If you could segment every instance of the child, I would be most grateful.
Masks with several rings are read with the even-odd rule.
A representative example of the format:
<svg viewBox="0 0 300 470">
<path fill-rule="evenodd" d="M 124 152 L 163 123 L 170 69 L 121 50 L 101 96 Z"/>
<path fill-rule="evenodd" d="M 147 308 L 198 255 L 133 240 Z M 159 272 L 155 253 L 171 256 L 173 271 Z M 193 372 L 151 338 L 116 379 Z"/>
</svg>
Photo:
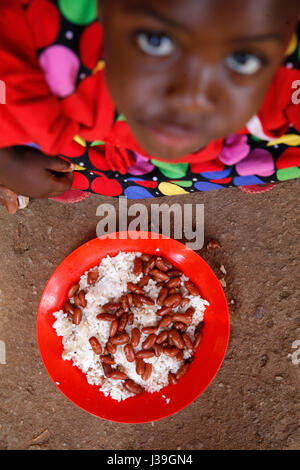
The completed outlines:
<svg viewBox="0 0 300 470">
<path fill-rule="evenodd" d="M 53 197 L 66 192 L 71 188 L 113 197 L 124 196 L 133 199 L 175 195 L 236 186 L 240 187 L 287 180 L 300 177 L 300 47 L 298 43 L 300 6 L 299 0 L 183 0 L 101 0 L 97 2 L 92 0 L 0 0 L 0 79 L 5 86 L 6 104 L 0 104 L 0 180 L 3 200 L 9 199 L 9 210 L 14 213 L 17 194 L 36 198 Z M 8 188 L 9 198 L 2 192 Z"/>
</svg>

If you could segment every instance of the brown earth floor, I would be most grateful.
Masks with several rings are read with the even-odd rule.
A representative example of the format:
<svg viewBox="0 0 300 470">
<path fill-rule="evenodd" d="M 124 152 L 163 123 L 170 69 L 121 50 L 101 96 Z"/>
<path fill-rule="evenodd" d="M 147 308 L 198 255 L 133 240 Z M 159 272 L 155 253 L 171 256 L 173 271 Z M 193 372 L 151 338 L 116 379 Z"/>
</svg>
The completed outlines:
<svg viewBox="0 0 300 470">
<path fill-rule="evenodd" d="M 300 442 L 299 409 L 299 355 L 292 346 L 300 337 L 299 288 L 299 213 L 295 207 L 299 197 L 300 181 L 282 183 L 266 194 L 247 195 L 235 189 L 148 201 L 143 201 L 148 207 L 153 203 L 205 203 L 205 241 L 215 237 L 223 247 L 212 253 L 203 248 L 199 252 L 213 269 L 219 278 L 225 277 L 226 285 L 225 292 L 230 306 L 231 336 L 225 359 L 215 379 L 199 398 L 187 408 L 168 418 L 152 423 L 136 425 L 117 424 L 99 419 L 76 407 L 58 390 L 48 375 L 40 359 L 35 332 L 35 320 L 39 300 L 46 282 L 56 267 L 72 250 L 95 236 L 97 223 L 96 208 L 103 202 L 113 203 L 117 207 L 118 199 L 93 197 L 76 205 L 63 205 L 50 201 L 32 201 L 29 207 L 12 217 L 0 208 L 0 339 L 6 345 L 6 363 L 0 365 L 0 449 L 146 449 L 152 450 L 199 449 L 298 449 Z M 228 273 L 224 276 L 218 267 L 223 264 Z"/>
</svg>

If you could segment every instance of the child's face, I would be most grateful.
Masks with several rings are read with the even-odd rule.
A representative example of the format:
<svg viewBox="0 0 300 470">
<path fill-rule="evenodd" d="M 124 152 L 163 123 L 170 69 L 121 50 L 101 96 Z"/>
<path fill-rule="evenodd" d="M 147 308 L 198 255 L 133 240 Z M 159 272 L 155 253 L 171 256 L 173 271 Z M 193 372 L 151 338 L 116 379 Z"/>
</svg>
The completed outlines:
<svg viewBox="0 0 300 470">
<path fill-rule="evenodd" d="M 225 137 L 241 129 L 260 107 L 273 75 L 280 64 L 297 23 L 300 11 L 300 0 L 188 0 L 100 0 L 101 21 L 104 27 L 107 83 L 118 110 L 125 115 L 133 133 L 140 144 L 151 155 L 167 160 L 173 160 L 199 150 L 212 140 Z"/>
</svg>

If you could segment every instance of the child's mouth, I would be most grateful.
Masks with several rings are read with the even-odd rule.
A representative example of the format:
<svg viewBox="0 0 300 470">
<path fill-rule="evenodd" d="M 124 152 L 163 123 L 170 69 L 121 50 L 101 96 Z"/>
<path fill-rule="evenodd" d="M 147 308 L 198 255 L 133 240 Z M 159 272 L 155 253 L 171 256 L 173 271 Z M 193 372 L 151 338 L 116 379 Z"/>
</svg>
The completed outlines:
<svg viewBox="0 0 300 470">
<path fill-rule="evenodd" d="M 195 151 L 202 147 L 201 143 L 201 138 L 198 132 L 188 130 L 174 124 L 170 125 L 163 124 L 163 125 L 156 124 L 154 125 L 146 125 L 147 130 L 153 139 L 155 141 L 160 145 L 171 148 L 175 148 L 178 150 L 190 149 L 190 151 L 185 153 L 190 153 Z"/>
</svg>

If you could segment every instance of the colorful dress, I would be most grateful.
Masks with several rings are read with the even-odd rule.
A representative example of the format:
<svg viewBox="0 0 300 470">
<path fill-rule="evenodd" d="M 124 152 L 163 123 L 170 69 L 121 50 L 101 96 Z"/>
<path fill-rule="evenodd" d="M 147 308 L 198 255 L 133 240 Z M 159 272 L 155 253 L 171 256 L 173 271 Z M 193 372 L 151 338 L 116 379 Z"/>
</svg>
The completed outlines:
<svg viewBox="0 0 300 470">
<path fill-rule="evenodd" d="M 212 142 L 200 152 L 187 156 L 174 164 L 159 161 L 144 151 L 135 139 L 126 121 L 126 117 L 119 113 L 111 99 L 105 83 L 104 73 L 105 63 L 102 57 L 103 32 L 97 17 L 97 0 L 9 0 L 0 0 L 0 81 L 6 85 L 6 105 L 0 105 L 0 147 L 24 144 L 36 146 L 51 155 L 58 155 L 71 161 L 76 165 L 72 188 L 112 197 L 125 196 L 129 199 L 140 199 L 185 194 L 237 186 L 246 186 L 283 181 L 300 177 L 300 26 L 293 36 L 284 61 L 273 80 L 261 109 L 238 133 Z"/>
</svg>

